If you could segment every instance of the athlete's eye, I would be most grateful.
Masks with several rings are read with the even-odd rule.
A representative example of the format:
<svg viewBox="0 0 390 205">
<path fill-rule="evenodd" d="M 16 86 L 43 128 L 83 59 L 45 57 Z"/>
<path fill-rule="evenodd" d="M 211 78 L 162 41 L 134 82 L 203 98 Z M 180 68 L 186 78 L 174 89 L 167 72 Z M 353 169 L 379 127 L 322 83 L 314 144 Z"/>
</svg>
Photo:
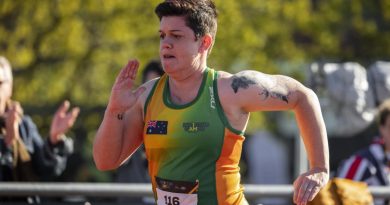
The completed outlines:
<svg viewBox="0 0 390 205">
<path fill-rule="evenodd" d="M 175 34 L 173 35 L 172 35 L 175 39 L 179 39 L 183 36 Z"/>
<path fill-rule="evenodd" d="M 164 39 L 165 38 L 165 34 L 161 33 L 160 33 L 159 37 L 161 38 L 159 39 Z"/>
</svg>

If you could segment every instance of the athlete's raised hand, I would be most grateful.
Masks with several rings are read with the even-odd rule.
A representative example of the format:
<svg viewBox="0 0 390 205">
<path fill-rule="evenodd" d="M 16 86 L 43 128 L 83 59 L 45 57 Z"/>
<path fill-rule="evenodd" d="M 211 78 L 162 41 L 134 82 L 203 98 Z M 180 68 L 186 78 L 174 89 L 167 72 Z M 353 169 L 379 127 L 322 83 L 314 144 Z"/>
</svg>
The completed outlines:
<svg viewBox="0 0 390 205">
<path fill-rule="evenodd" d="M 318 193 L 327 183 L 329 179 L 329 175 L 327 170 L 326 169 L 318 168 L 314 168 L 309 171 L 300 175 L 294 182 L 293 184 L 294 188 L 294 193 L 293 200 L 295 204 L 300 205 L 306 205 L 308 202 L 313 200 L 314 198 Z"/>
<path fill-rule="evenodd" d="M 110 99 L 107 108 L 109 112 L 118 114 L 123 113 L 127 110 L 131 108 L 136 102 L 138 98 L 145 90 L 144 86 L 134 90 L 133 88 L 138 70 L 139 66 L 139 62 L 136 60 L 130 60 L 124 68 L 122 69 L 117 77 L 115 82 L 112 88 Z"/>
</svg>

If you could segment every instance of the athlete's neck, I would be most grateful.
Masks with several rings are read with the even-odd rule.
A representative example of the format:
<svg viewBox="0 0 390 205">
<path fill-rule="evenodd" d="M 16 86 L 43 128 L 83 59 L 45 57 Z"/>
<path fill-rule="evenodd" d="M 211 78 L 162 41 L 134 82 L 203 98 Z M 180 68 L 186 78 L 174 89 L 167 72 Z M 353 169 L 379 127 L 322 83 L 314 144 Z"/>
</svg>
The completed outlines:
<svg viewBox="0 0 390 205">
<path fill-rule="evenodd" d="M 181 79 L 169 78 L 169 85 L 171 97 L 172 102 L 179 105 L 187 104 L 195 99 L 199 91 L 199 89 L 202 83 L 203 77 L 203 75 L 206 70 L 206 66 L 200 69 L 195 69 L 184 78 Z"/>
</svg>

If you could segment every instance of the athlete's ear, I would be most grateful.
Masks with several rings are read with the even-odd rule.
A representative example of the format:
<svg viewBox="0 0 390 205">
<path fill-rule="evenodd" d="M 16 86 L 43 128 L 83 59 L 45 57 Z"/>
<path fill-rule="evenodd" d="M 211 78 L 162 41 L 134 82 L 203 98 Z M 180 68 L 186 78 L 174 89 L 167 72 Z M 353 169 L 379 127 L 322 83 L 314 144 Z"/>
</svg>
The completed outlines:
<svg viewBox="0 0 390 205">
<path fill-rule="evenodd" d="M 200 48 L 200 52 L 206 51 L 212 48 L 211 47 L 213 41 L 213 37 L 209 34 L 205 34 L 201 39 L 202 42 Z"/>
</svg>

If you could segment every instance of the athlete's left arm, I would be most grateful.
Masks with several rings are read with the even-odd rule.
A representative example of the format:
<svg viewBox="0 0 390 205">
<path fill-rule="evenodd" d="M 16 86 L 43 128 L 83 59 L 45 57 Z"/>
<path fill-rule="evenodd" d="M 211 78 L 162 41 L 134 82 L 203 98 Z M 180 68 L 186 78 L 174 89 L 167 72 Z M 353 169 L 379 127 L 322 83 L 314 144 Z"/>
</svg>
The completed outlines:
<svg viewBox="0 0 390 205">
<path fill-rule="evenodd" d="M 230 95 L 234 98 L 235 104 L 239 106 L 243 112 L 265 111 L 292 110 L 295 114 L 297 122 L 299 128 L 303 139 L 310 163 L 310 170 L 297 178 L 294 183 L 294 202 L 298 204 L 306 204 L 307 200 L 312 200 L 318 192 L 327 182 L 329 178 L 329 155 L 326 128 L 323 119 L 319 102 L 315 93 L 311 90 L 292 78 L 281 75 L 270 75 L 255 71 L 243 71 L 231 76 L 228 81 L 231 89 Z"/>
</svg>

